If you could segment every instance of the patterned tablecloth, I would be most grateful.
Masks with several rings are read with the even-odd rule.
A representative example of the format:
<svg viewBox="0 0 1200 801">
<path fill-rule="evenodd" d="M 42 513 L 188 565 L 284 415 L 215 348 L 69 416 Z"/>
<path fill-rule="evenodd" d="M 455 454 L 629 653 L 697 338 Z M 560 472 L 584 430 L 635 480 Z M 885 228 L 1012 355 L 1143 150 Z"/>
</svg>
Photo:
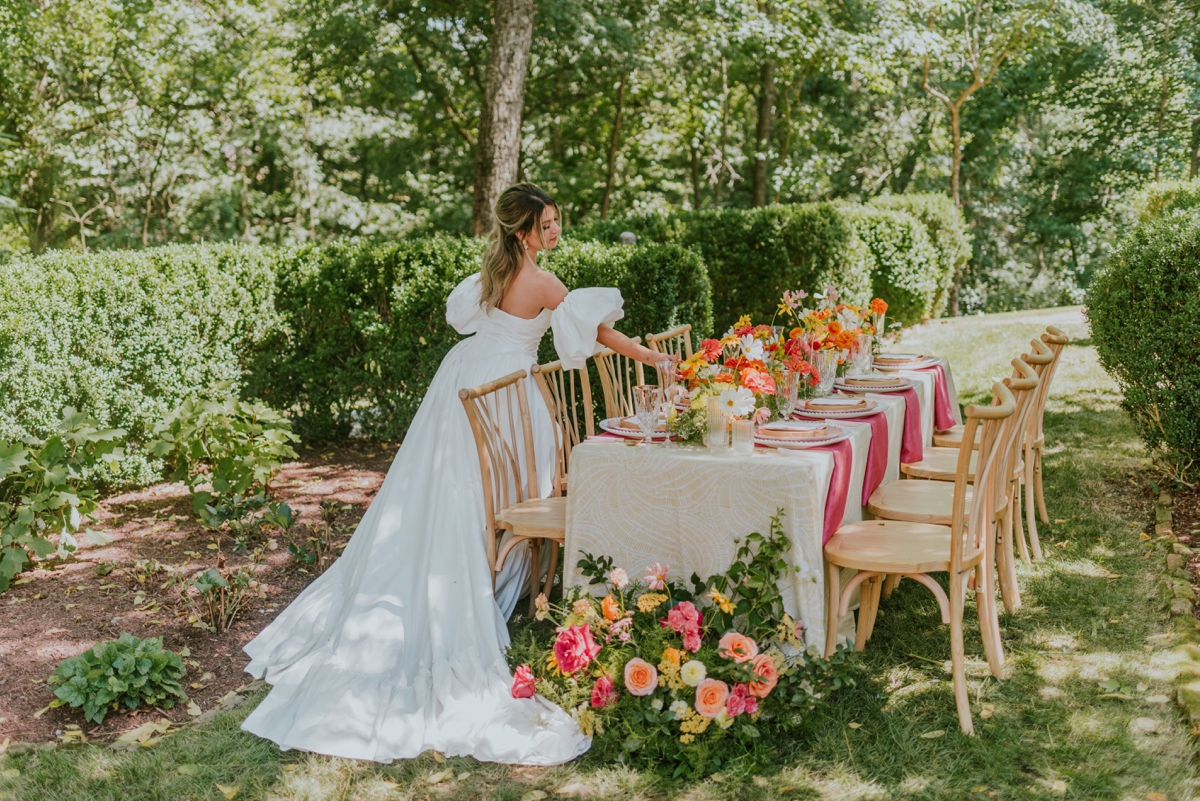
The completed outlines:
<svg viewBox="0 0 1200 801">
<path fill-rule="evenodd" d="M 581 552 L 610 556 L 636 580 L 654 563 L 670 564 L 671 576 L 687 581 L 694 572 L 705 577 L 725 570 L 736 555 L 737 541 L 753 531 L 765 532 L 776 509 L 783 508 L 783 527 L 793 544 L 787 558 L 792 570 L 781 587 L 788 613 L 807 622 L 809 643 L 819 645 L 824 641 L 824 594 L 822 560 L 823 515 L 833 469 L 833 456 L 825 451 L 783 456 L 770 449 L 757 448 L 751 455 L 715 454 L 701 447 L 679 445 L 628 447 L 621 444 L 584 442 L 572 450 L 565 539 L 565 586 L 587 586 L 575 565 Z M 842 523 L 864 519 L 860 502 L 872 430 L 867 423 L 830 419 L 850 432 L 852 463 L 848 499 Z M 865 396 L 881 403 L 888 422 L 888 457 L 884 481 L 898 480 L 905 400 L 900 396 L 872 393 Z M 917 380 L 924 442 L 930 445 L 933 433 L 933 374 L 906 370 L 901 374 Z M 843 635 L 853 637 L 853 620 L 849 617 L 838 626 Z M 946 372 L 956 415 L 957 399 L 947 363 Z"/>
</svg>

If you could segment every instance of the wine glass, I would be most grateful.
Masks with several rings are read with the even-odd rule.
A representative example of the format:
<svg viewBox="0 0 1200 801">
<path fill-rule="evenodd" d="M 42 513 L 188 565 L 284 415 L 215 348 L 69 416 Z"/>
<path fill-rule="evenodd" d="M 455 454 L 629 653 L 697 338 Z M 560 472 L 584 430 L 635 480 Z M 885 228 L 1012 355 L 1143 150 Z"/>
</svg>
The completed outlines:
<svg viewBox="0 0 1200 801">
<path fill-rule="evenodd" d="M 779 411 L 784 419 L 789 419 L 797 406 L 799 386 L 802 374 L 791 370 L 785 370 L 777 384 L 776 390 L 781 401 Z"/>
<path fill-rule="evenodd" d="M 662 392 L 659 386 L 643 385 L 633 386 L 633 394 L 635 415 L 639 426 L 642 430 L 647 441 L 651 441 L 658 424 L 662 399 Z"/>
<path fill-rule="evenodd" d="M 662 415 L 667 422 L 668 428 L 675 415 L 675 405 L 677 394 L 677 376 L 674 360 L 665 359 L 655 363 L 658 384 L 662 394 Z M 669 430 L 667 435 L 664 439 L 664 446 L 668 446 L 670 442 Z"/>
</svg>

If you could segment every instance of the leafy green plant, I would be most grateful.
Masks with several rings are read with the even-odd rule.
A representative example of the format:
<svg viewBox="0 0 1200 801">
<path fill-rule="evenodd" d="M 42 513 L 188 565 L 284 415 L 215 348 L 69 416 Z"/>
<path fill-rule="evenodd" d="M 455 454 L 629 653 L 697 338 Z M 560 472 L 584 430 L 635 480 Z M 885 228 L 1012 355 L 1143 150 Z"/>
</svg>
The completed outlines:
<svg viewBox="0 0 1200 801">
<path fill-rule="evenodd" d="M 212 633 L 224 633 L 244 608 L 246 603 L 253 598 L 265 598 L 265 590 L 254 573 L 243 568 L 232 570 L 210 568 L 189 579 L 177 576 L 173 580 L 180 599 L 190 613 L 189 621 L 195 627 L 204 629 Z M 261 550 L 256 550 L 253 557 L 255 565 L 261 558 Z"/>
<path fill-rule="evenodd" d="M 287 552 L 305 566 L 313 568 L 319 576 L 336 560 L 339 550 L 345 547 L 346 541 L 340 539 L 334 525 L 337 515 L 352 508 L 350 505 L 343 505 L 332 499 L 325 499 L 320 505 L 322 521 L 319 525 L 307 524 L 306 529 L 306 536 L 287 536 Z"/>
<path fill-rule="evenodd" d="M 0 592 L 7 589 L 11 580 L 32 558 L 44 558 L 56 552 L 67 554 L 77 548 L 76 534 L 83 530 L 92 542 L 104 542 L 103 536 L 85 526 L 95 508 L 96 491 L 91 480 L 99 465 L 119 460 L 123 454 L 119 444 L 125 432 L 119 429 L 100 429 L 95 420 L 67 407 L 54 434 L 42 442 L 0 442 Z"/>
<path fill-rule="evenodd" d="M 1122 403 L 1149 449 L 1171 475 L 1189 481 L 1195 480 L 1200 459 L 1200 364 L 1196 359 L 1196 344 L 1200 339 L 1200 210 L 1176 212 L 1141 224 L 1117 249 L 1109 263 L 1090 288 L 1086 312 L 1101 364 L 1114 377 L 1123 393 Z"/>
<path fill-rule="evenodd" d="M 151 707 L 172 708 L 177 700 L 187 698 L 181 683 L 186 669 L 179 654 L 162 649 L 162 638 L 141 639 L 123 632 L 118 640 L 102 643 L 79 655 L 62 661 L 47 681 L 59 702 L 74 708 L 82 708 L 86 719 L 97 724 L 103 722 L 105 716 L 123 704 L 127 708 Z"/>
</svg>

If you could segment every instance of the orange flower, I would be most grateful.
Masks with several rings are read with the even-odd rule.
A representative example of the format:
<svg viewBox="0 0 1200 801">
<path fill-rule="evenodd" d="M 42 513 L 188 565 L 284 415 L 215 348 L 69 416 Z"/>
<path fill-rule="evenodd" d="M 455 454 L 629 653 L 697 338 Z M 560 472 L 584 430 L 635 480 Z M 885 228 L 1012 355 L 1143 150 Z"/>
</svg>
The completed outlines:
<svg viewBox="0 0 1200 801">
<path fill-rule="evenodd" d="M 799 327 L 796 327 L 791 329 L 789 333 L 789 339 L 799 339 L 803 337 L 805 332 L 803 328 Z"/>
<path fill-rule="evenodd" d="M 729 696 L 729 687 L 725 682 L 710 678 L 701 682 L 697 687 L 694 707 L 701 716 L 712 719 L 717 717 L 724 709 Z"/>
<path fill-rule="evenodd" d="M 730 631 L 723 635 L 718 644 L 721 656 L 739 663 L 750 661 L 758 655 L 758 647 L 754 640 L 736 631 Z"/>
<path fill-rule="evenodd" d="M 774 659 L 765 653 L 754 657 L 752 664 L 756 680 L 748 683 L 748 690 L 757 697 L 764 698 L 774 689 L 778 681 L 778 671 Z"/>
<path fill-rule="evenodd" d="M 681 665 L 682 652 L 675 648 L 668 647 L 664 651 L 659 664 L 664 665 L 668 664 L 677 668 Z"/>
<path fill-rule="evenodd" d="M 658 674 L 656 668 L 640 658 L 635 657 L 625 664 L 624 675 L 626 688 L 633 696 L 647 696 L 653 693 L 658 685 Z"/>
<path fill-rule="evenodd" d="M 619 618 L 621 614 L 619 606 L 613 595 L 609 594 L 602 600 L 602 610 L 604 618 L 610 621 L 615 621 Z"/>
<path fill-rule="evenodd" d="M 882 298 L 876 298 L 871 301 L 870 306 L 872 312 L 877 315 L 883 315 L 888 310 L 888 304 Z"/>
<path fill-rule="evenodd" d="M 844 330 L 840 322 L 836 320 L 831 320 L 828 325 L 828 333 L 835 336 L 839 334 Z"/>
</svg>

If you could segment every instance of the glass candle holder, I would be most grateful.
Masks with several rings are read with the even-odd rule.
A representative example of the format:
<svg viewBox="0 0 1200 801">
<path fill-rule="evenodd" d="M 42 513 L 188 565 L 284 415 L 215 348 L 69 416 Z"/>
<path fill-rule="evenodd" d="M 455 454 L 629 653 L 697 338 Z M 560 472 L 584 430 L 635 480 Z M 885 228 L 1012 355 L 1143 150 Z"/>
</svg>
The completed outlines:
<svg viewBox="0 0 1200 801">
<path fill-rule="evenodd" d="M 858 334 L 851 352 L 846 371 L 847 376 L 862 375 L 871 372 L 873 361 L 872 341 L 873 337 L 866 334 Z"/>
<path fill-rule="evenodd" d="M 734 453 L 741 454 L 749 454 L 753 452 L 754 444 L 754 423 L 750 420 L 746 420 L 736 419 L 732 421 L 732 449 Z"/>
<path fill-rule="evenodd" d="M 725 407 L 718 397 L 709 397 L 707 404 L 707 424 L 706 444 L 711 451 L 724 451 L 728 446 L 727 425 Z"/>
</svg>

